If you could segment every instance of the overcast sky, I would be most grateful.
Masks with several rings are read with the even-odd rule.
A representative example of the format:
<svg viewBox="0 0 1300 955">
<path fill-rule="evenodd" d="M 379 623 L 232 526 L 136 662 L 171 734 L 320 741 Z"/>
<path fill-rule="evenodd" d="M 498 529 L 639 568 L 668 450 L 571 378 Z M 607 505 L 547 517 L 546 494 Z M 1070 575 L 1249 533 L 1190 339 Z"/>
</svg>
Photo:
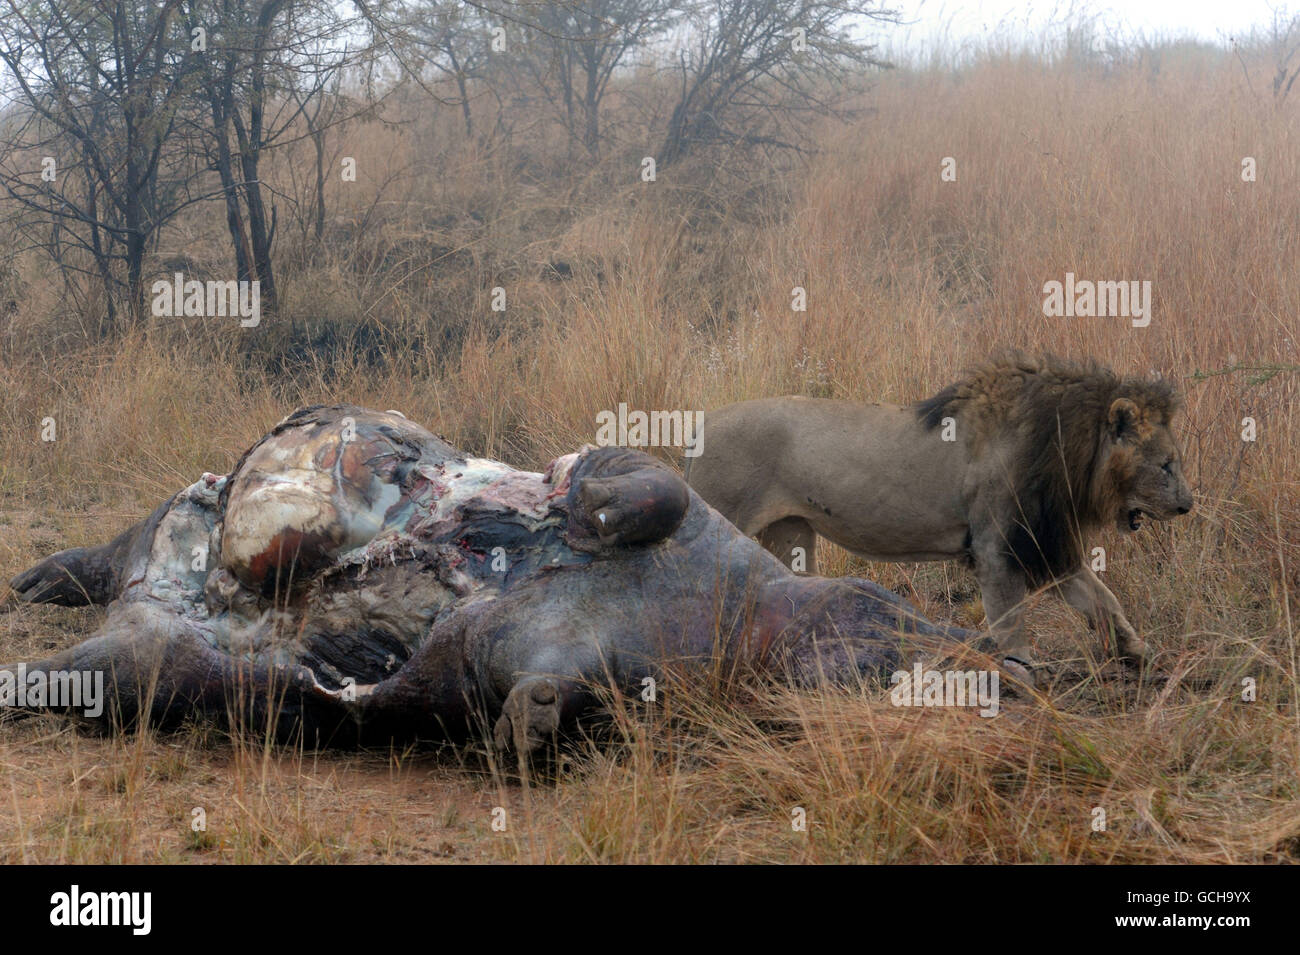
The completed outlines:
<svg viewBox="0 0 1300 955">
<path fill-rule="evenodd" d="M 1152 38 L 1173 36 L 1225 42 L 1229 36 L 1245 34 L 1252 25 L 1262 27 L 1272 22 L 1274 10 L 1283 10 L 1286 4 L 1272 0 L 1129 0 L 1117 3 L 1098 2 L 1090 3 L 1017 0 L 895 0 L 886 4 L 900 10 L 911 24 L 891 31 L 905 47 L 932 46 L 937 38 L 954 47 L 996 31 L 1004 35 L 1039 36 L 1045 27 L 1079 18 L 1081 14 L 1094 15 L 1107 32 Z M 1291 8 L 1300 14 L 1300 0 L 1291 4 Z"/>
</svg>

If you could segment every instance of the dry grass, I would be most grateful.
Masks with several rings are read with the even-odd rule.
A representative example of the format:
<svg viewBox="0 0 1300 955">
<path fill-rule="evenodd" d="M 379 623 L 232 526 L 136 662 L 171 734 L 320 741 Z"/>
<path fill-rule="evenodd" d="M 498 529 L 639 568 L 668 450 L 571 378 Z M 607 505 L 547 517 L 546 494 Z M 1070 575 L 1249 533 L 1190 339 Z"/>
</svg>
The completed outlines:
<svg viewBox="0 0 1300 955">
<path fill-rule="evenodd" d="M 705 409 L 746 397 L 787 392 L 902 401 L 929 394 L 999 346 L 1101 358 L 1119 370 L 1176 376 L 1188 395 L 1181 431 L 1199 506 L 1193 518 L 1121 541 L 1107 533 L 1108 581 L 1171 672 L 1190 674 L 1188 686 L 1139 687 L 1099 661 L 1080 620 L 1047 600 L 1030 617 L 1041 657 L 1059 662 L 1059 683 L 1042 699 L 1010 701 L 994 721 L 963 712 L 894 709 L 883 693 L 812 695 L 780 689 L 667 693 L 662 711 L 625 721 L 613 746 L 579 749 L 556 781 L 521 787 L 454 755 L 286 753 L 203 733 L 99 740 L 43 719 L 0 728 L 0 859 L 18 861 L 327 861 L 338 860 L 1258 862 L 1300 858 L 1300 737 L 1294 595 L 1300 590 L 1300 390 L 1296 374 L 1231 369 L 1297 364 L 1300 236 L 1300 103 L 1268 99 L 1260 63 L 1252 90 L 1235 58 L 1171 47 L 1155 71 L 1147 60 L 1105 69 L 998 55 L 963 71 L 898 72 L 881 81 L 869 120 L 821 135 L 822 152 L 804 168 L 683 168 L 645 185 L 615 156 L 596 176 L 537 185 L 500 154 L 422 133 L 367 129 L 354 145 L 367 181 L 332 187 L 339 216 L 368 227 L 335 237 L 283 275 L 285 310 L 251 333 L 215 321 L 152 325 L 110 344 L 88 342 L 36 263 L 22 269 L 28 293 L 0 348 L 0 566 L 9 574 L 55 548 L 103 540 L 204 470 L 225 471 L 245 446 L 296 404 L 337 400 L 401 410 L 469 450 L 532 468 L 593 438 L 595 412 L 617 406 Z M 1040 288 L 1065 274 L 1153 282 L 1154 322 L 1142 330 L 1121 319 L 1044 319 Z M 828 547 L 830 573 L 859 572 L 906 593 L 932 618 L 967 620 L 974 583 L 956 566 L 865 566 Z M 71 644 L 95 624 L 97 611 L 20 611 L 0 619 L 6 658 Z M 177 245 L 219 242 L 197 219 Z M 509 293 L 505 314 L 487 308 L 494 285 Z M 808 289 L 808 312 L 790 311 L 794 285 Z M 1258 182 L 1241 182 L 1243 156 L 1258 159 Z M 940 182 L 942 157 L 956 158 L 958 182 Z M 190 831 L 194 806 L 206 808 L 208 833 Z M 1239 439 L 1244 416 L 1257 419 L 1258 441 Z M 58 441 L 39 440 L 43 417 L 56 419 Z M 1240 700 L 1244 677 L 1258 681 L 1257 701 Z M 807 832 L 791 830 L 793 808 L 807 810 Z M 557 260 L 573 270 L 560 282 L 543 269 Z M 505 832 L 491 829 L 494 806 L 508 810 Z M 1092 830 L 1095 808 L 1106 810 L 1106 832 Z M 275 175 L 291 190 L 289 157 Z"/>
</svg>

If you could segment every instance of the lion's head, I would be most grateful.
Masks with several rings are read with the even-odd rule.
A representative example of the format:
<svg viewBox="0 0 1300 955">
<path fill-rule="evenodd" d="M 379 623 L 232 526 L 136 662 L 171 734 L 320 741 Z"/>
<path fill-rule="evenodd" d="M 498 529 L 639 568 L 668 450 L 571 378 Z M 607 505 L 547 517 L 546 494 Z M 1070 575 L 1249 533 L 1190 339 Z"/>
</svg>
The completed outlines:
<svg viewBox="0 0 1300 955">
<path fill-rule="evenodd" d="M 1008 460 L 1012 487 L 1011 512 L 1007 515 L 1009 556 L 1034 582 L 1043 583 L 1077 568 L 1086 534 L 1093 528 L 1114 521 L 1125 533 L 1138 529 L 1144 516 L 1163 521 L 1191 511 L 1193 496 L 1182 474 L 1181 458 L 1169 427 L 1180 403 L 1172 383 L 1165 378 L 1122 377 L 1096 362 L 1076 363 L 1051 356 L 1035 357 L 1014 351 L 995 358 L 915 407 L 925 427 L 936 428 L 945 415 L 958 415 L 965 423 L 970 454 L 978 459 L 999 442 L 1015 449 L 986 476 L 995 487 L 1005 483 Z"/>
<path fill-rule="evenodd" d="M 1193 506 L 1193 496 L 1183 474 L 1179 450 L 1170 432 L 1166 412 L 1172 409 L 1165 403 L 1145 407 L 1130 397 L 1116 397 L 1110 405 L 1102 440 L 1101 465 L 1096 479 L 1105 484 L 1101 491 L 1110 504 L 1116 525 L 1122 532 L 1133 532 L 1139 529 L 1144 516 L 1163 521 L 1189 513 Z"/>
</svg>

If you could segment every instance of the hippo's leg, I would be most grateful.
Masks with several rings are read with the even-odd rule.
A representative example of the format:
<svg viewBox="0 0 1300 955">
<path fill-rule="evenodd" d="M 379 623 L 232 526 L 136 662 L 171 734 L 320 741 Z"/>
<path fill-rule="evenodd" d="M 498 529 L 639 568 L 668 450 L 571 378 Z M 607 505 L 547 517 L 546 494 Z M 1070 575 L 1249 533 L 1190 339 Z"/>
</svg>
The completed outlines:
<svg viewBox="0 0 1300 955">
<path fill-rule="evenodd" d="M 163 728 L 174 727 L 188 717 L 204 717 L 258 734 L 270 728 L 277 739 L 293 740 L 300 729 L 306 733 L 309 745 L 331 738 L 342 728 L 344 739 L 350 734 L 348 707 L 340 695 L 321 688 L 304 668 L 245 663 L 213 649 L 183 619 L 142 602 L 116 607 L 102 634 L 44 660 L 0 666 L 0 689 L 9 705 L 30 711 L 59 712 L 106 728 L 133 728 L 145 724 Z M 34 697 L 32 686 L 43 685 L 44 699 Z M 19 682 L 24 684 L 25 701 L 17 699 Z"/>
<path fill-rule="evenodd" d="M 593 452 L 583 466 L 583 472 L 575 477 L 576 507 L 573 517 L 586 531 L 594 533 L 601 547 L 651 543 L 667 538 L 681 523 L 691 502 L 689 488 L 677 473 L 642 453 L 620 448 L 608 448 Z"/>
<path fill-rule="evenodd" d="M 790 517 L 775 522 L 758 533 L 758 541 L 766 549 L 777 557 L 787 566 L 799 573 L 816 576 L 815 548 L 816 533 L 807 521 L 799 517 Z M 803 559 L 801 563 L 795 563 L 801 555 Z"/>
<path fill-rule="evenodd" d="M 582 712 L 590 707 L 593 699 L 591 692 L 584 684 L 571 679 L 535 675 L 522 678 L 508 694 L 494 727 L 493 740 L 498 750 L 529 754 L 551 742 L 562 728 L 573 723 Z"/>
<path fill-rule="evenodd" d="M 0 609 L 11 609 L 20 603 L 49 603 L 66 606 L 106 605 L 118 596 L 119 574 L 126 556 L 149 521 L 145 521 L 132 527 L 107 544 L 91 548 L 72 548 L 58 552 L 13 578 L 9 584 L 10 591 L 0 600 Z"/>
<path fill-rule="evenodd" d="M 6 702 L 30 711 L 48 711 L 80 716 L 93 723 L 131 725 L 146 711 L 164 718 L 172 700 L 195 699 L 209 667 L 197 661 L 198 654 L 186 644 L 197 639 L 171 614 L 152 613 L 145 603 L 120 607 L 101 634 L 44 660 L 8 664 L 0 667 L 0 677 L 8 692 Z M 51 683 L 65 674 L 80 683 L 80 706 L 68 706 L 65 699 L 40 698 L 24 692 L 22 701 L 17 700 L 17 684 Z"/>
<path fill-rule="evenodd" d="M 517 605 L 515 621 L 496 636 L 488 669 L 493 697 L 505 699 L 493 728 L 493 741 L 499 750 L 527 755 L 542 749 L 558 735 L 574 728 L 582 717 L 603 707 L 605 691 L 627 691 L 637 685 L 642 674 L 648 672 L 645 653 L 637 653 L 625 641 L 611 640 L 603 630 L 603 621 L 591 626 L 578 625 L 569 606 L 539 604 L 529 600 Z M 621 651 L 610 647 L 622 644 Z"/>
<path fill-rule="evenodd" d="M 774 580 L 758 597 L 760 605 L 790 606 L 792 612 L 778 647 L 786 654 L 791 680 L 799 686 L 838 685 L 856 686 L 862 683 L 888 683 L 893 673 L 910 668 L 915 662 L 942 659 L 978 636 L 974 632 L 929 622 L 900 596 L 871 581 L 858 578 L 835 578 L 800 577 Z"/>
<path fill-rule="evenodd" d="M 171 506 L 173 499 L 169 498 L 148 517 L 124 531 L 108 543 L 97 547 L 67 549 L 54 554 L 10 580 L 8 592 L 0 597 L 0 610 L 9 610 L 21 603 L 51 603 L 64 606 L 107 605 L 119 596 L 123 571 L 130 555 L 139 543 L 148 541 Z"/>
<path fill-rule="evenodd" d="M 503 752 L 515 748 L 525 754 L 538 749 L 596 703 L 592 683 L 607 681 L 599 650 L 593 641 L 575 639 L 570 629 L 545 623 L 546 609 L 505 599 L 459 613 L 434 625 L 420 648 L 396 674 L 376 685 L 357 688 L 364 740 L 378 742 L 396 735 L 411 738 L 464 738 L 491 729 L 491 742 Z"/>
<path fill-rule="evenodd" d="M 393 675 L 376 684 L 356 687 L 361 738 L 367 744 L 382 745 L 391 739 L 463 739 L 477 724 L 477 714 L 483 709 L 484 693 L 466 663 L 470 631 L 484 610 L 471 608 L 434 623 L 419 649 Z"/>
</svg>

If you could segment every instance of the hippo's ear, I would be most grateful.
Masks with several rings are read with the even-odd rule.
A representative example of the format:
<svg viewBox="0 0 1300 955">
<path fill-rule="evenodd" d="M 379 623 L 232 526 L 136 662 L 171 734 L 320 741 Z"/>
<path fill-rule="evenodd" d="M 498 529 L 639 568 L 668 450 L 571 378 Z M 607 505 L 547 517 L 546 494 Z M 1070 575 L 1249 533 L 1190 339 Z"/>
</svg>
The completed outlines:
<svg viewBox="0 0 1300 955">
<path fill-rule="evenodd" d="M 685 483 L 675 472 L 661 466 L 650 466 L 613 476 L 581 478 L 576 489 L 577 513 L 571 514 L 588 534 L 593 532 L 602 547 L 650 543 L 664 539 L 673 533 L 684 518 L 690 502 L 690 493 Z"/>
</svg>

